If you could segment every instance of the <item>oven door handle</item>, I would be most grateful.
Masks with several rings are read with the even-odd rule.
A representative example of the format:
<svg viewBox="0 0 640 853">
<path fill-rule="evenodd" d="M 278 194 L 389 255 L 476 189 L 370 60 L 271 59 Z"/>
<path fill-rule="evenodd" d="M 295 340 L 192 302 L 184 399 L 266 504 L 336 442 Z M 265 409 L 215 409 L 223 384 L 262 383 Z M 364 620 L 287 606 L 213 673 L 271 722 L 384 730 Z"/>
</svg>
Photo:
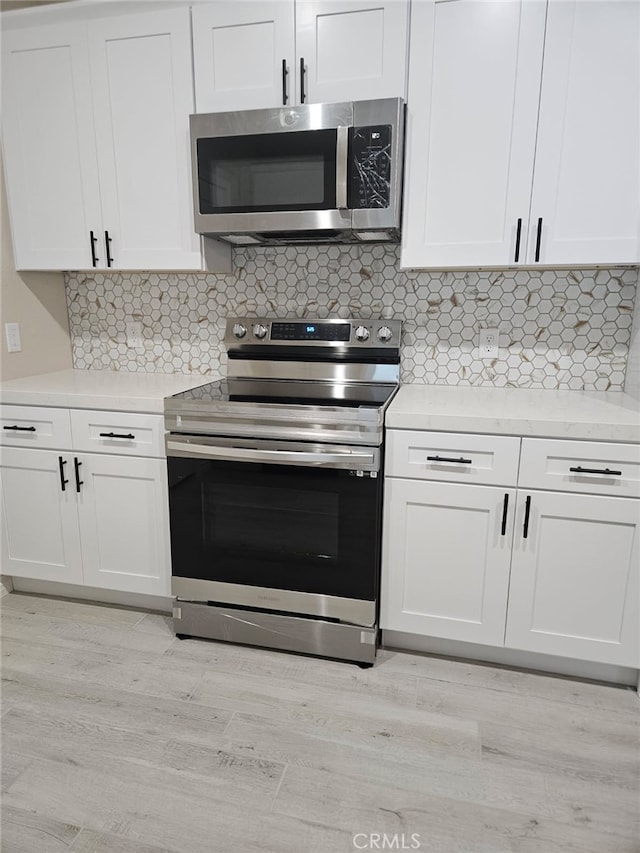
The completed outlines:
<svg viewBox="0 0 640 853">
<path fill-rule="evenodd" d="M 199 457 L 221 459 L 227 461 L 245 461 L 284 464 L 288 463 L 323 466 L 348 461 L 355 466 L 362 464 L 372 464 L 374 460 L 374 454 L 370 452 L 318 452 L 273 450 L 233 447 L 225 447 L 196 444 L 168 438 L 166 446 L 168 456 L 173 450 L 181 455 Z"/>
</svg>

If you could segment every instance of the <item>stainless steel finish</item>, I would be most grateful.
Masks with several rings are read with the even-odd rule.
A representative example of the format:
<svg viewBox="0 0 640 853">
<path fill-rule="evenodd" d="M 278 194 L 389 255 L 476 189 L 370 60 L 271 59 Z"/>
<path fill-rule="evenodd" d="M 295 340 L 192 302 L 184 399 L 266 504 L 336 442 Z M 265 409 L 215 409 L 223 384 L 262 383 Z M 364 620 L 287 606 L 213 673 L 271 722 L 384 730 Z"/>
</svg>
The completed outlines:
<svg viewBox="0 0 640 853">
<path fill-rule="evenodd" d="M 289 233 L 294 242 L 296 232 L 317 232 L 317 242 L 361 242 L 354 232 L 379 231 L 383 236 L 376 240 L 398 241 L 400 232 L 404 134 L 404 102 L 398 98 L 330 104 L 306 104 L 301 106 L 221 113 L 190 115 L 190 123 L 195 231 L 200 234 L 222 238 L 240 235 L 256 238 L 257 242 L 269 244 L 269 232 L 274 232 L 273 243 L 287 243 L 280 235 Z M 338 194 L 335 209 L 311 211 L 274 211 L 247 213 L 201 214 L 198 202 L 199 193 L 197 155 L 197 138 L 239 136 L 327 129 L 338 129 L 337 140 L 337 171 L 345 176 Z M 390 204 L 387 208 L 351 211 L 347 209 L 348 127 L 388 123 L 392 125 Z M 321 232 L 340 232 L 336 238 L 326 238 Z M 305 243 L 313 243 L 315 238 L 305 236 Z"/>
<path fill-rule="evenodd" d="M 376 602 L 273 588 L 266 588 L 214 581 L 202 580 L 172 576 L 172 594 L 180 599 L 204 603 L 219 603 L 322 617 L 326 619 L 338 619 L 342 622 L 367 627 L 374 626 L 376 618 Z"/>
<path fill-rule="evenodd" d="M 165 402 L 165 426 L 168 432 L 215 436 L 235 436 L 252 438 L 378 446 L 383 442 L 384 413 L 393 395 L 391 395 L 384 406 L 373 408 L 353 408 L 321 406 L 285 405 L 262 403 L 204 403 L 198 400 L 191 403 L 173 401 L 168 398 Z"/>
<path fill-rule="evenodd" d="M 245 337 L 247 333 L 246 327 L 241 323 L 234 323 L 232 326 L 232 334 L 235 339 L 240 339 Z"/>
<path fill-rule="evenodd" d="M 254 336 L 258 339 L 261 340 L 265 338 L 268 332 L 268 328 L 263 324 L 254 324 L 252 331 Z"/>
<path fill-rule="evenodd" d="M 390 204 L 389 208 L 352 210 L 352 223 L 354 231 L 361 231 L 394 228 L 400 230 L 402 217 L 402 195 L 405 110 L 402 99 L 382 99 L 375 101 L 364 101 L 354 102 L 354 126 L 366 126 L 380 124 L 390 124 L 392 128 L 390 197 Z"/>
<path fill-rule="evenodd" d="M 347 189 L 348 167 L 348 135 L 349 131 L 348 127 L 339 127 L 337 131 L 336 170 L 336 205 L 338 209 L 347 209 Z"/>
<path fill-rule="evenodd" d="M 370 337 L 370 333 L 368 328 L 361 325 L 356 328 L 355 333 L 356 340 L 362 342 L 367 341 Z"/>
<path fill-rule="evenodd" d="M 342 103 L 304 105 L 295 107 L 286 107 L 191 115 L 190 120 L 191 140 L 206 137 L 221 137 L 266 134 L 283 132 L 329 129 L 352 125 L 354 118 L 354 102 L 341 102 Z"/>
<path fill-rule="evenodd" d="M 277 380 L 288 379 L 304 381 L 336 382 L 335 399 L 340 400 L 340 383 L 360 383 L 397 384 L 399 375 L 399 365 L 391 364 L 334 363 L 328 362 L 273 362 L 253 360 L 230 360 L 228 364 L 228 377 L 233 378 L 260 378 Z"/>
<path fill-rule="evenodd" d="M 174 628 L 177 634 L 299 652 L 344 660 L 371 664 L 375 663 L 378 627 L 366 628 L 306 618 L 259 612 L 252 612 L 210 605 L 179 601 L 179 617 L 174 617 Z"/>
<path fill-rule="evenodd" d="M 390 327 L 386 325 L 380 327 L 377 332 L 377 337 L 380 342 L 385 343 L 390 341 L 393 336 L 393 333 Z"/>
<path fill-rule="evenodd" d="M 265 326 L 268 330 L 267 336 L 259 341 L 262 346 L 313 347 L 343 348 L 349 346 L 380 348 L 381 343 L 385 344 L 388 349 L 398 349 L 400 343 L 401 321 L 394 319 L 366 319 L 367 327 L 371 333 L 371 338 L 363 342 L 356 339 L 355 330 L 364 324 L 360 319 L 330 318 L 325 318 L 314 322 L 330 325 L 340 325 L 347 324 L 351 326 L 350 338 L 349 342 L 303 341 L 286 341 L 271 340 L 271 323 L 297 323 L 302 324 L 308 322 L 307 318 L 295 317 L 274 318 L 262 317 L 247 318 L 229 317 L 226 324 L 224 343 L 228 350 L 242 350 L 238 345 L 238 341 L 233 331 L 236 325 L 246 326 L 248 322 L 253 328 L 257 325 Z M 390 328 L 392 334 L 390 339 L 383 341 L 377 340 L 378 331 L 382 328 Z M 248 345 L 257 341 L 251 332 L 242 343 Z"/>
<path fill-rule="evenodd" d="M 355 450 L 349 447 L 337 447 L 333 445 L 313 445 L 313 450 L 307 445 L 301 445 L 298 450 L 292 445 L 285 442 L 277 446 L 261 442 L 255 442 L 255 446 L 242 445 L 238 442 L 220 440 L 215 438 L 196 438 L 189 436 L 178 436 L 166 435 L 166 456 L 192 457 L 242 462 L 256 462 L 285 465 L 321 467 L 335 469 L 370 471 L 379 470 L 379 450 L 371 448 L 365 451 Z"/>
</svg>

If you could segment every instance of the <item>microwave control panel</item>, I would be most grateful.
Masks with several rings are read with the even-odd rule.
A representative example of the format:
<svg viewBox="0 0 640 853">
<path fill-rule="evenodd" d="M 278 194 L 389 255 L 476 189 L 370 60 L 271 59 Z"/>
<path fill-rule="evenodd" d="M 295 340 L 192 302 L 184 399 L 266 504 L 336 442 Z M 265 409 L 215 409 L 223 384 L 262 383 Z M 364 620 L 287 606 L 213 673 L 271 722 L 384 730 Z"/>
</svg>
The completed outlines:
<svg viewBox="0 0 640 853">
<path fill-rule="evenodd" d="M 387 208 L 390 204 L 392 125 L 376 125 L 350 128 L 349 135 L 349 165 L 348 208 L 353 209 L 368 209 Z"/>
</svg>

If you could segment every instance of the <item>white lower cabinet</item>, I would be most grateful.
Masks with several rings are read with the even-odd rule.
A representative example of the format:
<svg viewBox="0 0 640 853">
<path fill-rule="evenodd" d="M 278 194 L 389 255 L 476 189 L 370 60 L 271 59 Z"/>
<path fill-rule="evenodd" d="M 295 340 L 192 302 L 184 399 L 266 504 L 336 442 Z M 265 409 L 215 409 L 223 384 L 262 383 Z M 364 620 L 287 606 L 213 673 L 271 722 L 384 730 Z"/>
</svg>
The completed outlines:
<svg viewBox="0 0 640 853">
<path fill-rule="evenodd" d="M 532 439 L 523 439 L 519 473 L 508 461 L 517 439 L 483 435 L 483 453 L 493 451 L 494 466 L 482 465 L 482 457 L 468 451 L 480 436 L 390 430 L 388 442 L 382 560 L 381 625 L 384 629 L 630 667 L 640 667 L 640 499 L 616 496 L 637 493 L 638 445 Z M 420 448 L 446 447 L 453 482 L 436 481 L 442 474 Z M 505 486 L 475 484 L 474 477 L 489 480 L 503 475 Z M 556 486 L 557 492 L 529 487 L 549 478 Z"/>
<path fill-rule="evenodd" d="M 3 447 L 0 465 L 0 484 L 2 527 L 2 572 L 7 575 L 70 583 L 83 583 L 82 562 L 75 491 L 68 481 L 63 492 L 61 485 L 62 478 L 69 478 L 69 467 L 72 457 L 60 455 L 57 451 Z"/>
<path fill-rule="evenodd" d="M 638 540 L 640 532 L 640 502 L 632 499 L 548 492 L 520 491 L 518 497 L 505 645 L 509 647 L 574 658 L 634 667 L 639 665 L 639 598 L 638 579 L 640 560 Z"/>
<path fill-rule="evenodd" d="M 382 628 L 478 643 L 503 645 L 514 515 L 507 510 L 513 504 L 515 490 L 453 483 L 423 482 L 397 478 L 388 480 L 386 491 L 384 573 L 381 599 L 383 607 Z"/>
<path fill-rule="evenodd" d="M 123 424 L 122 452 L 78 452 L 68 446 L 60 450 L 2 447 L 0 466 L 0 508 L 2 531 L 2 571 L 8 575 L 137 593 L 170 596 L 170 562 L 166 459 L 121 454 L 130 452 L 143 426 L 154 427 L 156 419 L 161 425 L 161 416 L 71 411 L 72 447 L 79 424 L 105 420 Z"/>
</svg>

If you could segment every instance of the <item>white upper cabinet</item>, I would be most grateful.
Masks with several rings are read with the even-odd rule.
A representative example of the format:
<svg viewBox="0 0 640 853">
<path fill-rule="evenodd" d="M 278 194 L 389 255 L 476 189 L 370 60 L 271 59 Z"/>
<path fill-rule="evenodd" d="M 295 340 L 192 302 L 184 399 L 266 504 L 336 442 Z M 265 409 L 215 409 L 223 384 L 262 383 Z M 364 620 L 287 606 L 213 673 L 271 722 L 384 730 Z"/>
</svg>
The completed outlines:
<svg viewBox="0 0 640 853">
<path fill-rule="evenodd" d="M 413 5 L 408 105 L 408 138 L 406 196 L 402 257 L 402 266 L 469 266 L 514 263 L 520 219 L 521 258 L 524 253 L 535 148 L 535 139 L 545 17 L 545 4 L 533 2 L 454 0 L 440 3 L 422 2 Z"/>
<path fill-rule="evenodd" d="M 230 111 L 242 109 L 255 109 L 293 103 L 295 89 L 294 0 L 282 0 L 278 2 L 256 0 L 239 2 L 220 2 L 194 6 L 192 11 L 196 112 Z"/>
<path fill-rule="evenodd" d="M 403 241 L 401 261 L 403 267 L 448 267 L 636 263 L 640 260 L 640 4 L 626 0 L 548 0 L 449 0 L 445 2 L 422 0 L 412 6 L 409 94 L 407 173 Z"/>
<path fill-rule="evenodd" d="M 196 108 L 199 113 L 292 105 L 405 96 L 408 23 L 408 0 L 381 2 L 373 0 L 266 0 L 219 1 L 195 6 L 192 10 Z"/>
<path fill-rule="evenodd" d="M 11 224 L 17 269 L 202 269 L 199 241 L 193 231 L 190 191 L 191 183 L 188 118 L 193 109 L 189 8 L 154 8 L 139 14 L 109 14 L 97 7 L 74 11 L 75 17 L 55 25 L 38 25 L 40 11 L 25 13 L 20 25 L 11 24 L 3 29 L 3 142 Z"/>
<path fill-rule="evenodd" d="M 314 103 L 322 103 L 381 98 L 404 97 L 406 88 L 406 70 L 408 19 L 408 4 L 402 0 L 379 2 L 375 0 L 296 0 L 296 42 L 298 73 L 305 71 L 298 83 L 299 99 Z"/>
<path fill-rule="evenodd" d="M 539 262 L 544 264 L 601 263 L 636 263 L 640 261 L 640 3 L 629 0 L 591 0 L 551 0 L 548 11 L 528 252 L 528 260 L 535 262 L 538 224 L 541 220 Z"/>
<path fill-rule="evenodd" d="M 91 22 L 89 28 L 89 51 L 94 103 L 94 118 L 102 203 L 103 238 L 110 239 L 109 250 L 113 267 L 124 269 L 201 269 L 201 257 L 198 238 L 193 229 L 191 197 L 189 131 L 188 118 L 193 106 L 189 10 L 185 8 L 134 15 L 119 16 Z M 101 248 L 108 266 L 107 246 L 101 241 Z"/>
<path fill-rule="evenodd" d="M 85 27 L 81 22 L 5 31 L 2 37 L 2 132 L 6 183 L 16 265 L 18 269 L 70 269 L 92 267 L 90 232 L 98 239 L 101 220 L 99 187 L 96 162 L 91 89 Z"/>
</svg>

